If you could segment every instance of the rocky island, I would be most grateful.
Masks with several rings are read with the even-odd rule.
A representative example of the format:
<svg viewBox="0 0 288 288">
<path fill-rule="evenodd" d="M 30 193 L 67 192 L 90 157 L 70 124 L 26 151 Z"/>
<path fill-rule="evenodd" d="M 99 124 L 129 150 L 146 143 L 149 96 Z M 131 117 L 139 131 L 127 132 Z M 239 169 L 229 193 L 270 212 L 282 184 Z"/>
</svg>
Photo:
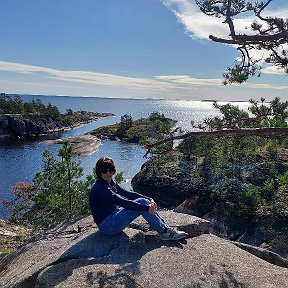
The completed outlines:
<svg viewBox="0 0 288 288">
<path fill-rule="evenodd" d="M 109 113 L 104 113 L 81 111 L 73 111 L 67 108 L 66 113 L 60 113 L 57 107 L 51 104 L 45 105 L 39 99 L 28 102 L 23 102 L 20 96 L 13 97 L 1 92 L 0 101 L 0 136 L 9 135 L 20 137 L 28 137 L 48 134 L 63 131 L 95 121 L 100 117 L 112 116 L 115 114 Z"/>
<path fill-rule="evenodd" d="M 77 111 L 72 113 L 69 117 L 54 118 L 48 115 L 43 115 L 35 113 L 23 114 L 0 114 L 0 136 L 7 135 L 11 135 L 20 137 L 27 136 L 35 136 L 58 132 L 68 130 L 80 125 L 83 125 L 95 121 L 100 117 L 114 116 L 110 113 L 102 113 L 81 111 Z"/>
<path fill-rule="evenodd" d="M 127 142 L 140 144 L 144 144 L 162 139 L 165 135 L 169 134 L 172 128 L 172 127 L 178 122 L 174 120 L 166 117 L 157 112 L 152 112 L 148 118 L 143 118 L 135 120 L 132 119 L 131 115 L 125 115 L 121 117 L 121 122 L 116 124 L 98 128 L 89 133 L 101 139 L 108 139 L 114 141 L 123 141 Z"/>
<path fill-rule="evenodd" d="M 96 151 L 99 145 L 101 140 L 124 141 L 124 142 L 135 143 L 142 145 L 150 141 L 154 141 L 162 139 L 165 134 L 169 132 L 176 122 L 158 113 L 154 112 L 147 118 L 143 118 L 135 120 L 134 121 L 130 115 L 125 115 L 121 117 L 121 122 L 111 125 L 103 127 L 100 127 L 83 135 L 78 136 L 65 139 L 67 141 L 73 146 L 72 153 L 75 156 L 81 156 L 90 154 Z M 63 139 L 59 139 L 55 140 L 46 140 L 45 143 L 61 144 L 63 143 Z"/>
</svg>

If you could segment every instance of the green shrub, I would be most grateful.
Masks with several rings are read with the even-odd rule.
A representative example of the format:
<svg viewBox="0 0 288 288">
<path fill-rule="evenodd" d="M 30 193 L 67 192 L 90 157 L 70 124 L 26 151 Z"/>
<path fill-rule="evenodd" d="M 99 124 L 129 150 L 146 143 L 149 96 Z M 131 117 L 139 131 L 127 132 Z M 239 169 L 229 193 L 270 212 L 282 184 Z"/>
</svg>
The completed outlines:
<svg viewBox="0 0 288 288">
<path fill-rule="evenodd" d="M 123 174 L 123 172 L 119 172 L 115 174 L 117 175 L 114 176 L 114 178 L 117 183 L 121 183 L 124 179 Z"/>
<path fill-rule="evenodd" d="M 284 174 L 278 177 L 280 183 L 278 183 L 286 188 L 288 188 L 288 169 Z"/>
<path fill-rule="evenodd" d="M 261 196 L 261 192 L 259 188 L 255 187 L 254 188 L 248 189 L 243 191 L 239 196 L 239 201 L 236 205 L 236 214 L 241 217 L 245 219 L 256 220 L 262 216 L 264 215 L 264 210 L 266 206 L 266 201 Z"/>
</svg>

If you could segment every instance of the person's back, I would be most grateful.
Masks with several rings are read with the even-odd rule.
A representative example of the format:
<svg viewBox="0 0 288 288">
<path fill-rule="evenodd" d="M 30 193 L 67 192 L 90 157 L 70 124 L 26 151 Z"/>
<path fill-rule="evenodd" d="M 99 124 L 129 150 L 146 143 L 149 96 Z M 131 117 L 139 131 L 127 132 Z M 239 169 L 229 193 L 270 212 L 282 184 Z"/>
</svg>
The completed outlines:
<svg viewBox="0 0 288 288">
<path fill-rule="evenodd" d="M 98 179 L 92 187 L 89 193 L 89 203 L 91 212 L 94 220 L 97 225 L 99 225 L 103 219 L 113 212 L 116 208 L 117 207 L 113 204 L 111 194 L 107 186 L 108 184 L 104 181 L 100 179 Z"/>
</svg>

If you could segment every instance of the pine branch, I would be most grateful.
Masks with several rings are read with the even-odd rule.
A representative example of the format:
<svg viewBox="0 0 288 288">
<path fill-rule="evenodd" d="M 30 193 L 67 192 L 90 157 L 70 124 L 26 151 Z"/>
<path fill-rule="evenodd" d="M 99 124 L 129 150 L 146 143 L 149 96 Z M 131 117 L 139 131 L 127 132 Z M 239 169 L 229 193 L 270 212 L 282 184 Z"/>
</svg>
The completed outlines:
<svg viewBox="0 0 288 288">
<path fill-rule="evenodd" d="M 165 139 L 154 143 L 148 144 L 144 147 L 147 149 L 153 148 L 165 143 L 176 140 L 181 140 L 194 136 L 225 136 L 229 135 L 240 136 L 263 136 L 275 134 L 288 134 L 288 127 L 283 128 L 276 127 L 274 128 L 257 128 L 235 129 L 220 130 L 214 131 L 195 131 L 184 134 L 171 137 Z"/>
</svg>

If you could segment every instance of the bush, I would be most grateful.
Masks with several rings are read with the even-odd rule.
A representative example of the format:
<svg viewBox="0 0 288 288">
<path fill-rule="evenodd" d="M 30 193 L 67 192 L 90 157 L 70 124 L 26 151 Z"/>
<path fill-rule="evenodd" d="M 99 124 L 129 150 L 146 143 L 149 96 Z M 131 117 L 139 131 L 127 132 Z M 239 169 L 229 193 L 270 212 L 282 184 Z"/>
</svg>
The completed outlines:
<svg viewBox="0 0 288 288">
<path fill-rule="evenodd" d="M 240 216 L 240 217 L 245 219 L 256 220 L 260 217 L 264 215 L 265 204 L 266 204 L 265 200 L 261 197 L 261 193 L 259 189 L 260 188 L 255 187 L 254 188 L 248 189 L 243 191 L 239 196 L 239 201 L 236 206 L 236 215 Z"/>
</svg>

